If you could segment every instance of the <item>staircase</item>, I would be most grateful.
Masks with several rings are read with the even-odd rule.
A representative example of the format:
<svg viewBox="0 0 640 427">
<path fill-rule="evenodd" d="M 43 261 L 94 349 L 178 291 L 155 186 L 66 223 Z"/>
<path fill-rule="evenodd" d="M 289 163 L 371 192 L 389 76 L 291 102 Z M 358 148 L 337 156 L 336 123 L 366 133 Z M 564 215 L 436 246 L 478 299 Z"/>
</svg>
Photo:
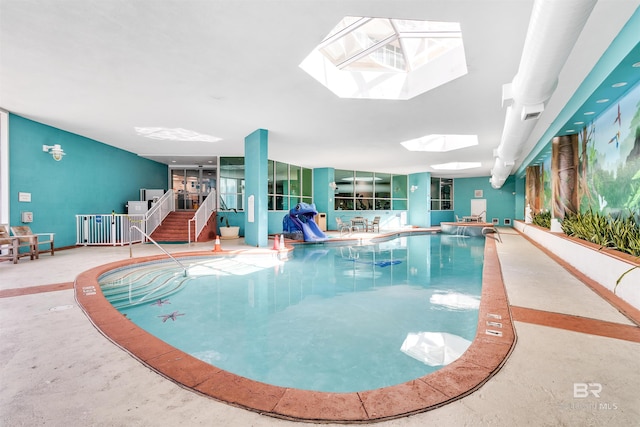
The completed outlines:
<svg viewBox="0 0 640 427">
<path fill-rule="evenodd" d="M 165 218 L 160 226 L 151 234 L 151 238 L 158 242 L 187 242 L 189 239 L 189 233 L 188 229 L 189 225 L 189 220 L 193 218 L 194 212 L 192 211 L 173 211 Z M 195 225 L 192 221 L 191 226 L 191 239 L 195 241 Z"/>
</svg>

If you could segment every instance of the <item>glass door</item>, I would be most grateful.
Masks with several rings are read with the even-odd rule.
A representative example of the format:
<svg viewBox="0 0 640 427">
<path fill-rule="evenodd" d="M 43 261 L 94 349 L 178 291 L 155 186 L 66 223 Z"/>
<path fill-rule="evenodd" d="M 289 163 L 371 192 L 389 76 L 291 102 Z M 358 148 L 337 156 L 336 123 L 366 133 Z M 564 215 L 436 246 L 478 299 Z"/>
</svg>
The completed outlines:
<svg viewBox="0 0 640 427">
<path fill-rule="evenodd" d="M 179 168 L 171 169 L 172 181 L 172 186 L 176 198 L 175 202 L 176 210 L 197 210 L 211 190 L 215 185 L 216 177 L 215 169 L 205 169 L 201 168 L 195 169 Z"/>
</svg>

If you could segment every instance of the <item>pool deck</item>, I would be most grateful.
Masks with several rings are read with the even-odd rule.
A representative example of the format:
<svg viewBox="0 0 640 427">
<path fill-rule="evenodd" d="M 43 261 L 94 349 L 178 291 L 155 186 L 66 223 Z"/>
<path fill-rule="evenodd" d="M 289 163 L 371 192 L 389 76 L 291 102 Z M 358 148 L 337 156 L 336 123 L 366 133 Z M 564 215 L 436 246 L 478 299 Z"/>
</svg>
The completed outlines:
<svg viewBox="0 0 640 427">
<path fill-rule="evenodd" d="M 2 349 L 0 353 L 0 425 L 183 425 L 282 426 L 292 423 L 216 401 L 223 394 L 236 394 L 235 405 L 246 405 L 246 400 L 256 402 L 256 410 L 282 417 L 363 422 L 371 420 L 390 426 L 457 425 L 634 425 L 640 417 L 637 387 L 640 381 L 640 328 L 555 261 L 512 229 L 499 229 L 503 243 L 491 242 L 487 250 L 493 250 L 499 263 L 485 267 L 484 283 L 504 283 L 502 294 L 499 286 L 483 286 L 483 301 L 503 304 L 481 308 L 480 321 L 486 323 L 486 314 L 501 315 L 503 337 L 497 341 L 486 332 L 462 358 L 438 372 L 406 384 L 370 392 L 339 394 L 311 394 L 285 389 L 278 394 L 214 368 L 150 341 L 126 325 L 128 320 L 113 315 L 82 281 L 109 263 L 128 262 L 129 247 L 84 247 L 57 251 L 54 257 L 43 255 L 37 260 L 21 259 L 18 265 L 0 262 L 0 310 Z M 212 250 L 212 243 L 164 246 L 171 253 Z M 151 245 L 135 245 L 133 257 L 155 256 L 159 250 Z M 88 309 L 94 305 L 91 317 L 117 345 L 99 333 L 79 305 Z M 240 240 L 221 242 L 225 250 L 247 250 Z M 77 301 L 72 282 L 78 277 Z M 371 233 L 351 237 L 367 239 Z M 415 413 L 399 419 L 385 419 Z"/>
</svg>

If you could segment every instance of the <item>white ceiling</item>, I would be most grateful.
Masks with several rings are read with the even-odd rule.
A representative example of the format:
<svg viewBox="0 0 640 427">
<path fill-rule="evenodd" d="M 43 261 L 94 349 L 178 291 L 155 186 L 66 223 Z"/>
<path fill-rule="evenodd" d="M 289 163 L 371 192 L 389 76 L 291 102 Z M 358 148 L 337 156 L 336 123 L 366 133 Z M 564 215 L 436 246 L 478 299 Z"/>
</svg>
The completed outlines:
<svg viewBox="0 0 640 427">
<path fill-rule="evenodd" d="M 533 0 L 315 0 L 59 0 L 0 0 L 0 107 L 18 115 L 71 132 L 168 164 L 204 164 L 218 156 L 243 155 L 245 137 L 258 128 L 269 129 L 269 158 L 306 167 L 330 167 L 396 173 L 432 172 L 440 177 L 489 176 L 494 161 L 493 152 L 500 142 L 506 112 L 501 105 L 502 85 L 511 82 L 517 73 Z M 340 99 L 297 66 L 340 20 L 347 15 L 461 22 L 469 74 L 408 101 Z M 559 84 L 523 151 L 521 160 L 534 146 L 640 3 L 635 0 L 599 0 L 560 76 Z M 429 134 L 478 134 L 480 145 L 448 153 L 418 153 L 405 150 L 399 142 Z M 155 140 L 136 135 L 134 127 L 182 128 L 222 138 L 220 142 L 176 142 Z M 432 170 L 429 165 L 450 162 L 482 161 L 482 168 L 452 173 Z"/>
</svg>

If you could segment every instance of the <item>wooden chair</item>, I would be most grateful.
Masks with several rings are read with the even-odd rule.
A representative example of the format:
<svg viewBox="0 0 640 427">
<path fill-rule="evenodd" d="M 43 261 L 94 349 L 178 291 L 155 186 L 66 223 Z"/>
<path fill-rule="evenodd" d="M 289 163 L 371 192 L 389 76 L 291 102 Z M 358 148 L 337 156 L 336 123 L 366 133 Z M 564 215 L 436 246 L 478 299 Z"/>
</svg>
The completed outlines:
<svg viewBox="0 0 640 427">
<path fill-rule="evenodd" d="M 31 259 L 35 258 L 38 259 L 40 252 L 50 252 L 53 257 L 54 253 L 54 233 L 33 233 L 29 226 L 12 226 L 11 230 L 14 236 L 17 236 L 21 245 L 24 246 L 28 245 L 30 247 Z M 40 245 L 45 245 L 48 244 L 50 248 L 40 251 Z"/>
<path fill-rule="evenodd" d="M 18 263 L 18 259 L 25 256 L 29 256 L 33 260 L 36 255 L 30 242 L 21 240 L 18 236 L 11 236 L 9 233 L 9 227 L 4 224 L 0 224 L 0 260 L 6 260 L 13 261 L 14 265 Z M 20 248 L 30 248 L 27 252 L 20 253 Z"/>
<path fill-rule="evenodd" d="M 7 225 L 0 225 L 0 260 L 11 260 L 15 264 L 17 264 L 19 256 L 19 239 L 14 236 L 10 236 Z"/>
<path fill-rule="evenodd" d="M 377 231 L 380 232 L 380 230 L 379 226 L 381 217 L 376 215 L 371 223 L 367 223 L 367 231 L 375 232 L 377 227 Z"/>
</svg>

